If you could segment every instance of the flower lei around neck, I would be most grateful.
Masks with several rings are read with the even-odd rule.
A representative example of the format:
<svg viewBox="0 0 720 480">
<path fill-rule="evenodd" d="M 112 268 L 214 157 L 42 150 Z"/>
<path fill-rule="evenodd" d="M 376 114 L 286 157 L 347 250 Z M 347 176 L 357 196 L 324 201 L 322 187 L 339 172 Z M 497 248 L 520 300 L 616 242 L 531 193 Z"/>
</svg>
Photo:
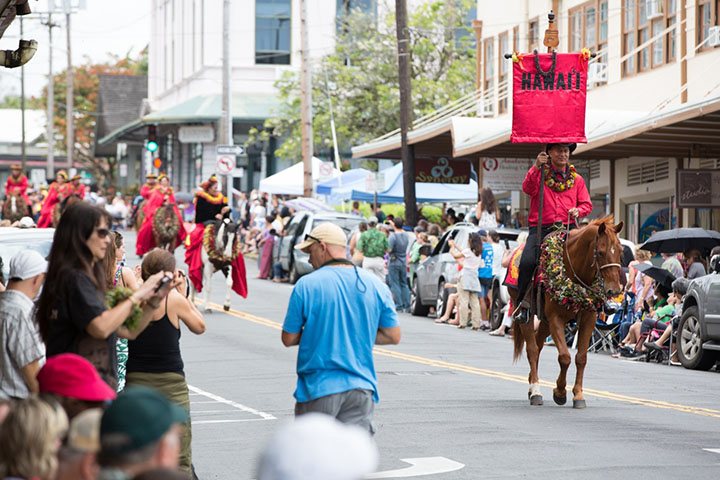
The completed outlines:
<svg viewBox="0 0 720 480">
<path fill-rule="evenodd" d="M 223 251 L 218 250 L 216 247 L 216 227 L 214 224 L 210 224 L 205 227 L 203 242 L 203 246 L 208 255 L 208 257 L 211 262 L 220 264 L 233 262 L 240 255 L 241 249 L 241 243 L 236 234 L 232 249 L 231 257 L 226 257 Z"/>
<path fill-rule="evenodd" d="M 556 192 L 562 192 L 570 189 L 574 186 L 577 175 L 576 169 L 573 165 L 569 165 L 566 172 L 557 171 L 551 166 L 545 169 L 544 184 Z"/>
<path fill-rule="evenodd" d="M 564 259 L 564 246 L 567 234 L 565 231 L 559 231 L 547 236 L 542 244 L 540 260 L 540 277 L 552 299 L 574 313 L 581 311 L 596 311 L 603 307 L 605 300 L 599 278 L 595 278 L 589 290 L 570 279 L 565 270 Z"/>
<path fill-rule="evenodd" d="M 210 203 L 215 205 L 225 203 L 223 194 L 219 192 L 214 196 L 205 190 L 201 190 L 196 193 L 196 196 L 205 200 Z"/>
</svg>

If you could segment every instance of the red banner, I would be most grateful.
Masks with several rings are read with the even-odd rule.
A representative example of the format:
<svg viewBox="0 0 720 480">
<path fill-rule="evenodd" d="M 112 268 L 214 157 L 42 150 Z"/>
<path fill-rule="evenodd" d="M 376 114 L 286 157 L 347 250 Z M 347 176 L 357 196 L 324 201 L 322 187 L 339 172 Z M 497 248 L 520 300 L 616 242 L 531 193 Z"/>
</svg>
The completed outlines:
<svg viewBox="0 0 720 480">
<path fill-rule="evenodd" d="M 586 143 L 585 126 L 588 55 L 580 53 L 568 54 L 514 54 L 513 59 L 513 117 L 511 143 Z"/>
<path fill-rule="evenodd" d="M 415 178 L 417 183 L 436 183 L 459 184 L 470 184 L 470 179 L 471 167 L 469 161 L 450 161 L 446 156 L 433 159 L 415 159 Z"/>
</svg>

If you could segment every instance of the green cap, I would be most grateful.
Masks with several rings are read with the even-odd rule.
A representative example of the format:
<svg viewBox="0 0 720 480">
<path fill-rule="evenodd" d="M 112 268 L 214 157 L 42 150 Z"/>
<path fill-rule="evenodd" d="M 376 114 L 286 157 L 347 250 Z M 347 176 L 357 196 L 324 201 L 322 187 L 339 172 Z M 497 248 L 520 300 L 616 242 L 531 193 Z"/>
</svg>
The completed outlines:
<svg viewBox="0 0 720 480">
<path fill-rule="evenodd" d="M 140 386 L 133 386 L 125 389 L 107 409 L 104 413 L 101 421 L 100 434 L 101 452 L 107 454 L 125 454 L 139 450 L 161 439 L 171 428 L 174 424 L 187 422 L 188 417 L 184 409 L 168 400 L 165 396 L 153 389 Z"/>
</svg>

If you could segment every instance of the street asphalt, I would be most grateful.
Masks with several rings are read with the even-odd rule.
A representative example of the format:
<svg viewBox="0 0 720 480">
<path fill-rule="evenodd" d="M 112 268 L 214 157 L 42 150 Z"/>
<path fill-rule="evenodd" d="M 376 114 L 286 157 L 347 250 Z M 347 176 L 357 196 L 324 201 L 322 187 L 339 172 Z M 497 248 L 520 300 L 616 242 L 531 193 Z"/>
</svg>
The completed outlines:
<svg viewBox="0 0 720 480">
<path fill-rule="evenodd" d="M 554 405 L 549 383 L 542 386 L 546 405 L 532 408 L 527 399 L 527 363 L 524 357 L 512 364 L 512 340 L 433 323 L 432 319 L 401 314 L 402 344 L 375 349 L 380 398 L 375 415 L 381 471 L 407 469 L 412 464 L 401 459 L 428 459 L 439 470 L 453 470 L 422 476 L 426 478 L 450 479 L 513 478 L 552 479 L 562 478 L 603 479 L 671 478 L 720 479 L 720 375 L 716 372 L 695 372 L 679 367 L 616 359 L 604 354 L 590 354 L 584 382 L 588 409 L 572 409 L 572 393 L 568 391 L 568 406 Z M 194 464 L 200 479 L 253 479 L 260 453 L 274 431 L 293 417 L 296 349 L 282 346 L 279 334 L 292 286 L 257 279 L 257 261 L 247 258 L 249 293 L 247 300 L 233 294 L 230 313 L 215 310 L 205 315 L 207 333 L 197 337 L 184 328 L 182 334 L 182 352 L 191 395 Z M 553 383 L 558 372 L 556 350 L 551 345 L 542 351 L 540 371 L 542 381 Z M 212 300 L 221 304 L 225 289 L 220 273 L 213 280 Z M 416 468 L 381 478 L 409 477 L 432 469 Z M 127 234 L 128 252 L 134 252 L 134 234 Z M 570 389 L 574 380 L 574 365 L 569 372 Z M 129 254 L 131 264 L 138 263 L 135 256 Z M 176 257 L 181 260 L 184 252 L 178 249 Z"/>
</svg>

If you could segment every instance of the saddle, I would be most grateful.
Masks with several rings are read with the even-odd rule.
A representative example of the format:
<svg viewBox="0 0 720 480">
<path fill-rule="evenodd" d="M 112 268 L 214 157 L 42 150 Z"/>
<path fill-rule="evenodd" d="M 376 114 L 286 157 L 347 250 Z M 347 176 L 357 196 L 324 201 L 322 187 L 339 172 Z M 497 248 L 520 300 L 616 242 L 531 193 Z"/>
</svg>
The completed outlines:
<svg viewBox="0 0 720 480">
<path fill-rule="evenodd" d="M 540 315 L 543 310 L 543 292 L 541 278 L 538 265 L 533 272 L 533 279 L 523 299 L 517 299 L 518 303 L 525 302 L 530 306 L 528 313 L 528 319 L 536 315 L 542 320 L 544 316 Z M 519 284 L 520 266 L 520 262 L 525 245 L 523 244 L 515 249 L 511 257 L 503 283 L 506 287 L 517 289 Z"/>
</svg>

